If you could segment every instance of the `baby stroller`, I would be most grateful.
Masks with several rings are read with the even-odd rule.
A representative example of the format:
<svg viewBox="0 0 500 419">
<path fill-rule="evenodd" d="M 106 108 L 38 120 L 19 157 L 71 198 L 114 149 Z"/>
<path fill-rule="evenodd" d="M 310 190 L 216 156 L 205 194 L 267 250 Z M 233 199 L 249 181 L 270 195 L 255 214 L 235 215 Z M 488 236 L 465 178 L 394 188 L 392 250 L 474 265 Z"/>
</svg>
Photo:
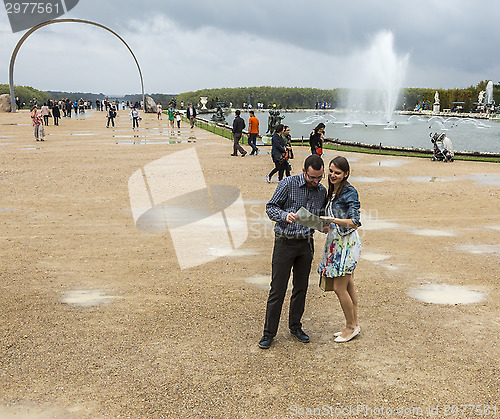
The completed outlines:
<svg viewBox="0 0 500 419">
<path fill-rule="evenodd" d="M 439 133 L 430 134 L 431 141 L 434 145 L 434 149 L 433 154 L 431 161 L 453 162 L 454 158 L 454 152 L 452 144 L 450 139 L 443 133 L 439 134 Z"/>
</svg>

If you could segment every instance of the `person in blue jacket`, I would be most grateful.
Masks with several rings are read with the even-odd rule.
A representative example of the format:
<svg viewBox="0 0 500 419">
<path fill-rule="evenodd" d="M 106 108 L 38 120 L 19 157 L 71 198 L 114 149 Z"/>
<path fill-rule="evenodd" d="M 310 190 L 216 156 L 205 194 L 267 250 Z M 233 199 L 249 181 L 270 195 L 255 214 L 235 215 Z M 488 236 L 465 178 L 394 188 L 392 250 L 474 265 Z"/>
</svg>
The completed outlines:
<svg viewBox="0 0 500 419">
<path fill-rule="evenodd" d="M 360 203 L 357 190 L 348 182 L 350 167 L 347 159 L 341 156 L 337 156 L 330 162 L 328 170 L 328 185 L 327 202 L 325 210 L 325 217 L 330 223 L 323 254 L 322 259 L 318 267 L 318 272 L 322 277 L 333 278 L 333 289 L 339 299 L 346 321 L 346 327 L 340 332 L 335 333 L 335 342 L 347 342 L 360 333 L 360 328 L 358 322 L 358 298 L 354 282 L 354 271 L 360 256 L 361 242 L 357 229 L 361 225 L 360 218 Z"/>
</svg>

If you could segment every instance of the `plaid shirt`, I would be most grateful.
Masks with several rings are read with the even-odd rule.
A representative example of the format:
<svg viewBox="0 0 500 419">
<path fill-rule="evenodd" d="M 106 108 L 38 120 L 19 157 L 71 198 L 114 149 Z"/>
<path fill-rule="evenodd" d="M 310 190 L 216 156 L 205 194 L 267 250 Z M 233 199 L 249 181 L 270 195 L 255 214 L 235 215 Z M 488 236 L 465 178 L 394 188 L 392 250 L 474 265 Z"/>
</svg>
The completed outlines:
<svg viewBox="0 0 500 419">
<path fill-rule="evenodd" d="M 320 215 L 325 206 L 327 189 L 320 183 L 317 188 L 308 188 L 303 172 L 303 174 L 287 177 L 279 183 L 271 199 L 266 205 L 266 213 L 271 220 L 276 222 L 274 229 L 276 236 L 303 237 L 313 236 L 314 229 L 303 226 L 295 222 L 289 224 L 286 220 L 287 214 L 291 212 L 295 213 L 302 207 L 316 215 Z"/>
</svg>

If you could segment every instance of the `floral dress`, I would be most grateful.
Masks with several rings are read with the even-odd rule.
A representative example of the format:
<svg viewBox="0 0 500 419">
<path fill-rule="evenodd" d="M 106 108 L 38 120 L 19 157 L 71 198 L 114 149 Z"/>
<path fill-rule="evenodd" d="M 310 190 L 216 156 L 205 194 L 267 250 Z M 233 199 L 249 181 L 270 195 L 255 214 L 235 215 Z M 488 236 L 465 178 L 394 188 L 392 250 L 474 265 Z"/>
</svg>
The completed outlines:
<svg viewBox="0 0 500 419">
<path fill-rule="evenodd" d="M 361 251 L 361 241 L 357 229 L 346 235 L 341 235 L 338 230 L 337 225 L 331 223 L 331 228 L 327 235 L 326 241 L 322 258 L 318 268 L 318 272 L 321 276 L 328 277 L 338 277 L 353 273 L 359 259 Z M 332 217 L 334 216 L 332 209 L 332 204 L 334 197 L 333 195 L 326 207 L 326 215 Z"/>
</svg>

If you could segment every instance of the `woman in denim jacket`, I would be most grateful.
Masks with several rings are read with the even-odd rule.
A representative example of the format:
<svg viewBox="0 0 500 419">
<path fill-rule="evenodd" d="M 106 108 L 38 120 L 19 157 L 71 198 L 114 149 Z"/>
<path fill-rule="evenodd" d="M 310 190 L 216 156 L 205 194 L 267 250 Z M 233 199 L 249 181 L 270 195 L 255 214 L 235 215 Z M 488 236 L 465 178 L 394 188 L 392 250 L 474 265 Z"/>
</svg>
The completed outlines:
<svg viewBox="0 0 500 419">
<path fill-rule="evenodd" d="M 323 256 L 318 268 L 318 273 L 324 277 L 334 278 L 333 283 L 333 288 L 339 299 L 346 321 L 346 326 L 343 331 L 335 333 L 335 342 L 347 342 L 360 333 L 357 316 L 358 299 L 353 279 L 353 274 L 360 255 L 361 243 L 357 228 L 361 225 L 360 218 L 360 204 L 357 191 L 347 180 L 350 172 L 349 162 L 343 157 L 337 156 L 330 163 L 328 171 L 328 186 L 327 203 L 324 218 L 330 221 Z"/>
</svg>

